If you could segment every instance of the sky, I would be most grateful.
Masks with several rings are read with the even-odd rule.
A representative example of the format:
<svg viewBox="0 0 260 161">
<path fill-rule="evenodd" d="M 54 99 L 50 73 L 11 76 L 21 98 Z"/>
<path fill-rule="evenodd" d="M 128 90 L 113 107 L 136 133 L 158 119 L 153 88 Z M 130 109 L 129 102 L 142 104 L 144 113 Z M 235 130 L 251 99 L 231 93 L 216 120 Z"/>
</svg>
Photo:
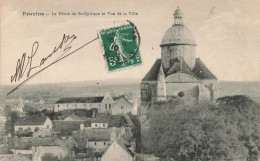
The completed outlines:
<svg viewBox="0 0 260 161">
<path fill-rule="evenodd" d="M 45 57 L 52 52 L 54 48 L 60 44 L 63 34 L 78 36 L 71 45 L 71 51 L 96 38 L 98 30 L 111 27 L 122 25 L 128 20 L 134 23 L 140 34 L 141 39 L 140 52 L 143 63 L 141 65 L 112 72 L 108 72 L 100 48 L 100 41 L 96 40 L 73 54 L 45 70 L 26 83 L 29 84 L 50 83 L 94 80 L 115 79 L 137 79 L 141 80 L 150 69 L 156 59 L 161 57 L 160 43 L 164 34 L 173 24 L 173 14 L 178 5 L 184 15 L 183 21 L 186 27 L 190 29 L 197 44 L 196 50 L 196 54 L 215 75 L 221 81 L 260 81 L 260 1 L 254 0 L 154 0 L 146 0 L 142 1 L 134 0 L 127 0 L 123 1 L 117 0 L 98 0 L 94 1 L 86 0 L 70 0 L 56 1 L 48 0 L 44 1 L 36 0 L 25 0 L 21 1 L 15 0 L 2 0 L 0 3 L 0 13 L 1 17 L 0 22 L 0 85 L 20 84 L 26 78 L 25 74 L 18 82 L 10 82 L 11 76 L 15 74 L 16 68 L 17 60 L 21 58 L 23 53 L 31 54 L 32 46 L 35 41 L 39 42 L 37 53 L 33 58 L 32 65 L 39 64 L 41 58 Z M 66 16 L 62 15 L 52 16 L 52 12 L 74 13 L 83 12 L 102 12 L 107 14 L 103 16 Z M 30 13 L 46 13 L 51 14 L 48 16 L 23 16 L 23 12 Z M 108 15 L 107 12 L 124 12 L 128 15 Z M 46 61 L 42 68 L 51 63 L 56 58 L 54 57 Z M 136 12 L 138 15 L 129 15 L 129 12 Z M 39 69 L 35 69 L 30 73 L 33 73 Z M 60 54 L 58 50 L 57 56 Z"/>
</svg>

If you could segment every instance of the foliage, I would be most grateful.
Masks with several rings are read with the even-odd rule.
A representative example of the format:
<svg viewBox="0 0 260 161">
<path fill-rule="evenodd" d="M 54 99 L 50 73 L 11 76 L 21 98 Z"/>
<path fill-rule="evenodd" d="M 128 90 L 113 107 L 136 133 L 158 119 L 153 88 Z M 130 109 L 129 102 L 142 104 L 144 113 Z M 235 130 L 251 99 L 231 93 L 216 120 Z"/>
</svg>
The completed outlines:
<svg viewBox="0 0 260 161">
<path fill-rule="evenodd" d="M 94 110 L 97 113 L 98 110 L 95 108 L 89 110 L 87 109 L 73 109 L 67 110 L 56 112 L 45 109 L 44 109 L 40 111 L 38 110 L 34 107 L 30 105 L 26 105 L 28 106 L 24 108 L 27 113 L 28 116 L 47 116 L 52 120 L 58 120 L 58 116 L 61 116 L 66 117 L 72 114 L 76 114 L 78 116 L 82 118 L 91 118 Z"/>
<path fill-rule="evenodd" d="M 61 111 L 57 112 L 57 115 L 60 116 L 64 116 L 66 117 L 72 114 L 74 114 L 82 118 L 91 118 L 94 110 L 97 114 L 98 112 L 99 111 L 95 108 L 94 108 L 89 110 L 87 109 L 74 109 Z"/>
<path fill-rule="evenodd" d="M 125 126 L 126 122 L 125 118 L 123 117 L 125 116 L 119 115 L 110 115 L 109 124 L 108 126 L 111 127 L 120 127 Z"/>
<path fill-rule="evenodd" d="M 38 111 L 37 107 L 30 104 L 25 104 L 23 108 L 23 111 L 29 113 L 29 114 L 33 114 L 37 112 L 38 112 Z"/>
<path fill-rule="evenodd" d="M 132 121 L 134 125 L 135 126 L 131 127 L 131 130 L 133 134 L 133 138 L 137 139 L 136 140 L 136 152 L 140 153 L 141 151 L 141 124 L 138 116 L 134 115 L 131 114 L 133 113 L 129 113 L 127 114 Z"/>
<path fill-rule="evenodd" d="M 259 129 L 259 122 L 260 124 L 259 115 L 260 113 L 259 108 L 259 104 L 256 103 L 246 96 L 239 95 L 237 96 L 231 96 L 219 98 L 217 101 L 220 110 L 217 110 L 217 115 L 223 115 L 225 118 L 225 124 L 237 130 L 237 137 L 240 143 L 243 144 L 247 151 L 247 160 L 258 160 L 259 156 L 260 144 L 259 136 L 260 138 Z"/>
<path fill-rule="evenodd" d="M 4 109 L 4 115 L 7 116 L 8 116 L 11 111 L 11 106 L 7 105 L 6 105 Z"/>
<path fill-rule="evenodd" d="M 19 113 L 16 111 L 12 111 L 8 113 L 6 122 L 5 123 L 5 128 L 7 133 L 15 134 L 14 133 L 14 125 L 19 118 Z"/>
<path fill-rule="evenodd" d="M 3 154 L 12 154 L 12 151 L 7 147 L 9 146 L 3 145 L 1 146 L 0 147 L 0 155 Z"/>
<path fill-rule="evenodd" d="M 229 97 L 228 101 L 218 100 L 218 105 L 205 102 L 190 104 L 186 104 L 180 101 L 170 102 L 156 106 L 150 114 L 150 126 L 149 130 L 150 140 L 152 140 L 149 145 L 148 151 L 155 152 L 155 155 L 165 160 L 169 160 L 171 159 L 184 161 L 189 160 L 235 160 L 247 158 L 247 160 L 257 160 L 259 151 L 259 119 L 257 116 L 259 113 L 259 106 L 251 100 L 246 97 L 234 97 Z"/>
<path fill-rule="evenodd" d="M 88 141 L 87 136 L 85 131 L 80 131 L 76 133 L 74 134 L 76 135 L 73 135 L 74 140 L 75 138 L 76 143 L 75 152 L 77 153 L 81 152 L 85 152 L 87 149 Z"/>
</svg>

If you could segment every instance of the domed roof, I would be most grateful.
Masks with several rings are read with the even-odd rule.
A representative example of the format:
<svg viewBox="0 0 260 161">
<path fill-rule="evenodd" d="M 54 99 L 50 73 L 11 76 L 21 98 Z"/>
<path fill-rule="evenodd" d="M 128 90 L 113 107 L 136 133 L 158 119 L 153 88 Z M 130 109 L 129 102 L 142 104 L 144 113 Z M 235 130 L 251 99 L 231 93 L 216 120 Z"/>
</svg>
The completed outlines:
<svg viewBox="0 0 260 161">
<path fill-rule="evenodd" d="M 183 25 L 174 25 L 166 31 L 164 35 L 160 46 L 162 46 L 174 44 L 181 44 L 196 45 L 194 38 L 191 32 L 188 28 Z"/>
<path fill-rule="evenodd" d="M 195 41 L 191 32 L 188 28 L 184 26 L 183 21 L 183 14 L 181 10 L 180 10 L 178 6 L 174 13 L 174 25 L 166 31 L 164 35 L 160 46 L 162 46 L 174 44 L 181 44 L 196 45 Z"/>
</svg>

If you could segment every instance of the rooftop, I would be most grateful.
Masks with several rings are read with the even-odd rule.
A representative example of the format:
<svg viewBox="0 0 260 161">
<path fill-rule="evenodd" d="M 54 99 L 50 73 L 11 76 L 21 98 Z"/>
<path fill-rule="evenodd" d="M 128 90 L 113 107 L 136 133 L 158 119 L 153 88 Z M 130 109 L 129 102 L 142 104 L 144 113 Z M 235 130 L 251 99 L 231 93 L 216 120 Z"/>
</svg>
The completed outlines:
<svg viewBox="0 0 260 161">
<path fill-rule="evenodd" d="M 183 70 L 178 72 L 183 72 L 189 74 L 190 74 L 201 80 L 215 80 L 217 79 L 215 75 L 209 70 L 201 60 L 200 58 L 196 58 L 196 62 L 194 67 L 192 71 L 187 65 L 183 64 Z M 161 59 L 157 59 L 154 64 L 150 70 L 145 76 L 142 80 L 143 81 L 157 81 L 158 79 L 158 75 L 161 64 Z M 175 71 L 172 69 L 171 69 L 167 72 L 166 76 L 167 78 L 167 75 L 174 74 Z"/>
<path fill-rule="evenodd" d="M 74 121 L 79 121 L 84 120 L 78 116 L 74 114 L 70 114 L 72 115 L 67 116 L 64 120 L 68 118 L 70 118 Z"/>
<path fill-rule="evenodd" d="M 55 120 L 53 122 L 53 130 L 58 131 L 76 131 L 80 129 L 80 124 L 83 123 L 84 123 L 84 127 L 90 127 L 91 125 L 91 119 L 87 119 L 83 121 L 71 121 Z"/>
<path fill-rule="evenodd" d="M 56 103 L 101 103 L 104 97 L 104 96 L 100 97 L 67 97 L 59 99 Z"/>
<path fill-rule="evenodd" d="M 38 117 L 34 116 L 30 116 L 32 117 L 23 117 L 19 118 L 15 124 L 15 126 L 31 125 L 43 125 L 48 117 L 46 116 L 36 116 Z"/>
<path fill-rule="evenodd" d="M 109 113 L 99 113 L 94 119 L 93 117 L 91 122 L 94 123 L 109 123 L 110 115 Z"/>
<path fill-rule="evenodd" d="M 110 141 L 110 139 L 112 132 L 115 132 L 116 136 L 119 136 L 120 132 L 121 134 L 121 129 L 119 128 L 113 128 L 101 129 L 97 129 L 89 128 L 82 131 L 79 131 L 73 135 L 78 136 L 76 135 L 85 136 L 88 140 L 89 141 Z"/>
<path fill-rule="evenodd" d="M 56 103 L 62 104 L 65 103 L 101 103 L 103 101 L 104 97 L 105 96 L 100 96 L 96 97 L 66 97 L 59 99 Z M 112 97 L 114 101 L 115 100 L 116 100 L 122 97 L 123 96 L 115 96 L 117 97 Z"/>
</svg>

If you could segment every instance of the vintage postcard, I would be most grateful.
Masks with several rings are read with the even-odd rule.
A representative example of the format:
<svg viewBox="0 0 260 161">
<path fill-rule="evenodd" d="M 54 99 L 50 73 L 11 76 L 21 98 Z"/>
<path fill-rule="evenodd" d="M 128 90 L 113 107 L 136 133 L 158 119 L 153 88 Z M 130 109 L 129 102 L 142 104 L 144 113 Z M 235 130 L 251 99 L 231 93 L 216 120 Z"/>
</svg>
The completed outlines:
<svg viewBox="0 0 260 161">
<path fill-rule="evenodd" d="M 260 161 L 260 1 L 255 0 L 246 1 L 238 0 L 150 0 L 95 0 L 0 0 L 0 161 L 224 161 Z"/>
</svg>

